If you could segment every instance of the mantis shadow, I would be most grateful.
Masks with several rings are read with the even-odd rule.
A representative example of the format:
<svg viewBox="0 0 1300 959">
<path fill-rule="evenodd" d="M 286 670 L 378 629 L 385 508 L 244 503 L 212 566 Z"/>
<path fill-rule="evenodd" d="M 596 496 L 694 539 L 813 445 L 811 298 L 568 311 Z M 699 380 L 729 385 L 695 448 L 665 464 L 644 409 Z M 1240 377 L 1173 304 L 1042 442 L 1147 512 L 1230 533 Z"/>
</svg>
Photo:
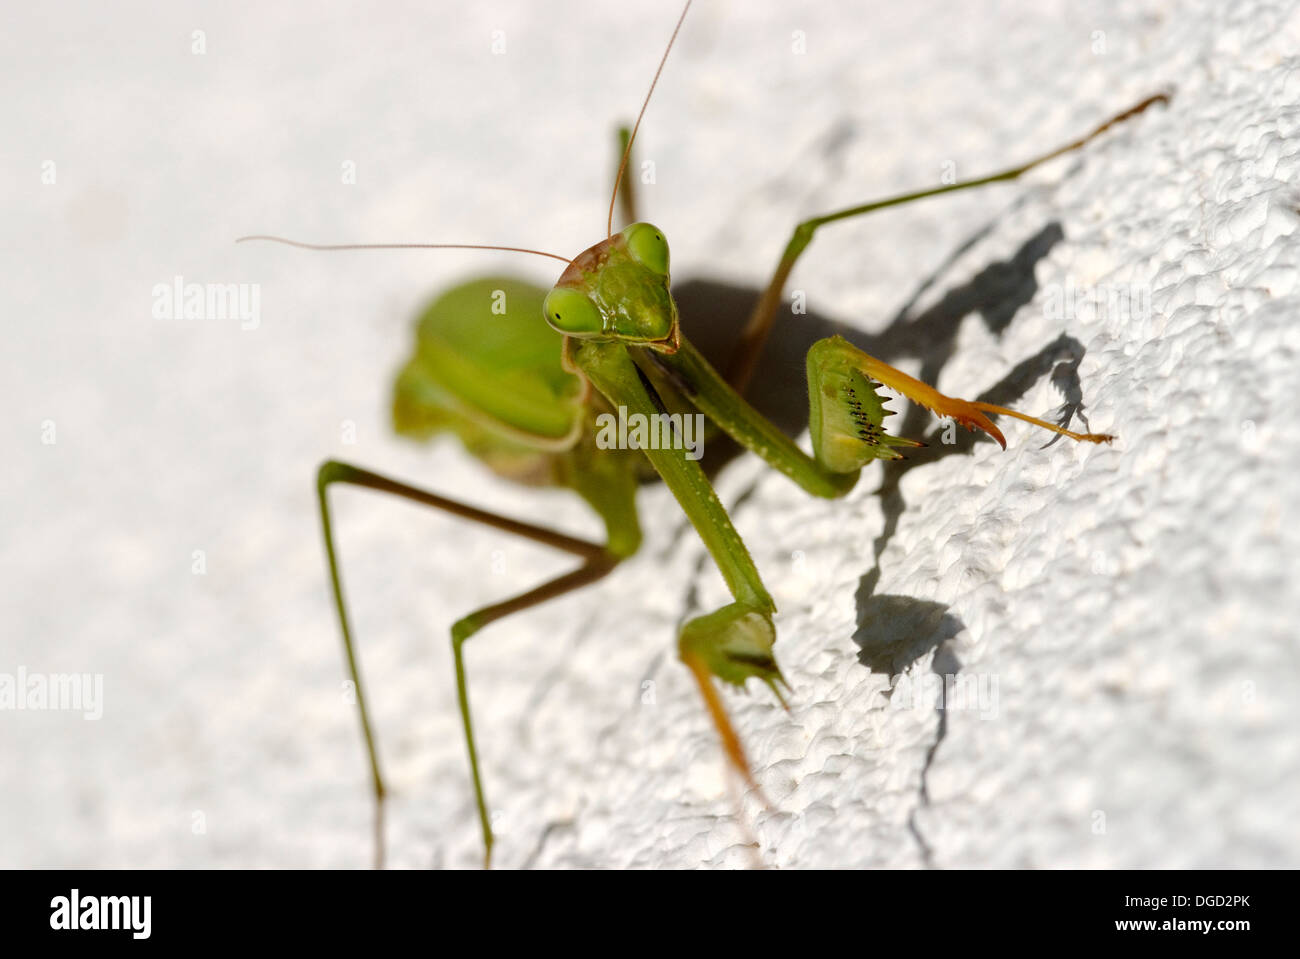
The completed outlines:
<svg viewBox="0 0 1300 959">
<path fill-rule="evenodd" d="M 949 612 L 946 605 L 902 595 L 875 595 L 865 591 L 869 588 L 860 582 L 858 593 L 859 623 L 853 639 L 860 649 L 858 661 L 872 672 L 892 679 L 965 629 L 964 624 Z"/>
<path fill-rule="evenodd" d="M 935 304 L 917 313 L 916 305 L 959 257 L 986 236 L 993 224 L 973 235 L 929 276 L 879 333 L 865 333 L 823 315 L 811 313 L 778 321 L 760 359 L 746 399 L 792 438 L 807 428 L 808 414 L 805 355 L 815 341 L 837 333 L 866 352 L 891 363 L 907 358 L 921 360 L 920 379 L 934 384 L 953 353 L 960 324 L 970 313 L 977 313 L 988 330 L 999 337 L 1019 310 L 1032 301 L 1038 289 L 1033 267 L 1065 237 L 1059 222 L 1051 222 L 1027 239 L 1009 259 L 990 264 L 966 282 L 947 291 Z M 953 455 L 969 455 L 977 442 L 993 442 L 988 438 L 961 430 L 953 442 L 939 442 L 942 426 L 935 427 L 928 412 L 910 403 L 894 433 L 926 440 L 928 446 L 908 452 L 904 460 L 886 462 L 879 493 L 886 523 L 873 545 L 873 566 L 862 576 L 856 596 L 860 662 L 874 671 L 896 674 L 965 628 L 939 605 L 908 597 L 874 594 L 881 574 L 880 557 L 897 530 L 908 505 L 901 491 L 901 480 L 911 470 Z M 690 280 L 673 288 L 685 334 L 716 365 L 723 365 L 760 291 L 708 280 Z M 1064 423 L 1077 415 L 1086 423 L 1078 366 L 1085 352 L 1080 341 L 1062 333 L 977 396 L 980 401 L 1011 407 L 1047 374 L 1064 397 L 1058 420 Z M 707 445 L 702 463 L 711 476 L 741 451 L 725 436 Z M 752 486 L 738 497 L 744 502 L 753 491 Z"/>
</svg>

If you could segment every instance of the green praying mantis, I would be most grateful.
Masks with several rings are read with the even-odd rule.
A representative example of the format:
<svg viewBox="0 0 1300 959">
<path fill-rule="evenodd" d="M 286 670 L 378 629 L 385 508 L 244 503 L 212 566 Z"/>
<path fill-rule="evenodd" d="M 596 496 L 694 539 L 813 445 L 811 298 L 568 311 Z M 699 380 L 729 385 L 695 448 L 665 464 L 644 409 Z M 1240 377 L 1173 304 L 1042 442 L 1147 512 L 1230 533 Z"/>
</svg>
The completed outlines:
<svg viewBox="0 0 1300 959">
<path fill-rule="evenodd" d="M 569 488 L 587 503 L 604 524 L 604 542 L 589 541 L 462 503 L 353 465 L 331 460 L 319 467 L 316 487 L 330 580 L 374 787 L 375 865 L 383 865 L 385 783 L 344 593 L 328 493 L 336 483 L 385 492 L 574 555 L 580 565 L 560 577 L 462 616 L 450 627 L 456 687 L 487 866 L 491 861 L 494 838 L 472 721 L 464 644 L 492 623 L 597 581 L 637 552 L 643 538 L 636 503 L 638 487 L 655 476 L 671 491 L 723 577 L 733 602 L 684 623 L 677 638 L 678 656 L 694 679 L 728 762 L 752 789 L 759 791 L 743 746 L 728 716 L 719 684 L 741 687 L 757 678 L 785 705 L 785 683 L 775 658 L 774 602 L 699 461 L 686 443 L 609 443 L 608 425 L 612 417 L 662 424 L 671 440 L 675 415 L 695 412 L 815 497 L 844 497 L 870 462 L 902 458 L 902 450 L 923 444 L 887 433 L 883 386 L 1006 447 L 1006 440 L 989 415 L 1009 416 L 1080 442 L 1107 443 L 1111 435 L 1078 432 L 1004 407 L 949 397 L 833 335 L 816 342 L 806 355 L 811 455 L 750 405 L 744 394 L 782 306 L 784 287 L 796 263 L 822 226 L 937 195 L 1013 179 L 1092 140 L 1108 128 L 1167 98 L 1158 94 L 1118 114 L 1069 145 L 997 173 L 857 205 L 803 221 L 794 230 L 723 369 L 716 369 L 683 334 L 670 285 L 670 247 L 661 229 L 639 219 L 626 173 L 639 125 L 691 4 L 687 0 L 631 130 L 620 131 L 622 148 L 603 238 L 574 257 L 516 247 L 461 244 L 310 244 L 269 236 L 247 237 L 312 249 L 438 248 L 503 250 L 554 258 L 565 266 L 550 291 L 514 279 L 490 277 L 456 286 L 437 299 L 419 319 L 415 350 L 396 378 L 392 410 L 396 432 L 422 441 L 448 432 L 496 473 L 522 483 Z M 619 199 L 627 227 L 613 229 Z"/>
</svg>

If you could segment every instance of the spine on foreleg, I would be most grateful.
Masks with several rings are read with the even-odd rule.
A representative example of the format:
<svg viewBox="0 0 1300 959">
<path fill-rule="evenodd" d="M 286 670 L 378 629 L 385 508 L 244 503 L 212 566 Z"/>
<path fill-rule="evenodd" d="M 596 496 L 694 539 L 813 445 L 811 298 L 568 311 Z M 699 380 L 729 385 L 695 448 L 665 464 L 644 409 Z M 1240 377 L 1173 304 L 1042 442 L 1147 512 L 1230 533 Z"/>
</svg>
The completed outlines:
<svg viewBox="0 0 1300 959">
<path fill-rule="evenodd" d="M 851 473 L 875 458 L 894 460 L 902 458 L 897 448 L 921 446 L 918 442 L 893 436 L 885 432 L 884 419 L 895 412 L 885 408 L 877 383 L 861 372 L 854 360 L 856 349 L 840 337 L 832 337 L 816 342 L 807 354 L 811 438 L 815 456 L 827 469 L 842 473 Z"/>
</svg>

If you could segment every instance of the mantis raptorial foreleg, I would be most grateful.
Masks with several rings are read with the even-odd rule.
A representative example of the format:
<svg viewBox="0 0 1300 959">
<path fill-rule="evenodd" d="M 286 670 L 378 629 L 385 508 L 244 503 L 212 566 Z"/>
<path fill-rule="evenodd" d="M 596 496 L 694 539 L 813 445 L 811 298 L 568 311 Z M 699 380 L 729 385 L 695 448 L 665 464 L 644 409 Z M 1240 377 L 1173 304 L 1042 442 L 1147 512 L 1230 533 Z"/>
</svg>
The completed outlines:
<svg viewBox="0 0 1300 959">
<path fill-rule="evenodd" d="M 795 264 L 812 240 L 819 227 L 925 198 L 1000 182 L 1011 181 L 1040 165 L 1082 147 L 1113 126 L 1142 112 L 1156 103 L 1169 101 L 1164 93 L 1154 95 L 1112 117 L 1081 138 L 1018 166 L 989 175 L 870 202 L 809 219 L 796 226 L 772 276 L 754 308 L 735 346 L 725 372 L 727 381 L 743 394 L 752 375 L 779 308 L 786 283 Z"/>
<path fill-rule="evenodd" d="M 950 416 L 966 428 L 983 430 L 1005 447 L 1003 435 L 985 414 L 989 412 L 1010 415 L 1079 441 L 1106 442 L 1111 438 L 1103 434 L 1081 434 L 1000 406 L 950 397 L 867 354 L 837 335 L 819 341 L 808 351 L 807 368 L 813 455 L 809 456 L 744 399 L 686 339 L 674 355 L 644 351 L 641 357 L 725 432 L 813 495 L 832 498 L 844 495 L 856 483 L 861 467 L 874 459 L 901 459 L 899 449 L 922 445 L 915 441 L 887 434 L 883 420 L 890 415 L 877 391 L 877 383 L 886 385 L 942 416 Z"/>
<path fill-rule="evenodd" d="M 751 785 L 757 787 L 738 738 L 711 682 L 714 676 L 741 687 L 752 676 L 766 683 L 781 698 L 777 683 L 784 683 L 772 653 L 776 633 L 771 619 L 775 607 L 746 548 L 698 462 L 687 458 L 681 449 L 653 448 L 643 451 L 683 509 L 709 551 L 736 602 L 685 623 L 679 635 L 679 655 L 695 677 L 730 761 Z M 663 412 L 662 402 L 621 344 L 571 340 L 573 363 L 610 402 L 649 419 Z"/>
<path fill-rule="evenodd" d="M 456 673 L 457 691 L 485 847 L 485 864 L 490 864 L 493 839 L 473 733 L 463 656 L 463 644 L 479 630 L 490 623 L 589 584 L 609 573 L 622 558 L 603 546 L 542 527 L 502 517 L 341 462 L 327 460 L 318 471 L 317 489 L 331 583 L 370 763 L 375 800 L 375 867 L 382 867 L 384 855 L 383 816 L 384 785 L 372 723 L 368 712 L 339 571 L 327 494 L 328 485 L 342 483 L 393 494 L 578 556 L 584 560 L 581 567 L 510 599 L 482 608 L 458 620 L 450 630 Z"/>
</svg>

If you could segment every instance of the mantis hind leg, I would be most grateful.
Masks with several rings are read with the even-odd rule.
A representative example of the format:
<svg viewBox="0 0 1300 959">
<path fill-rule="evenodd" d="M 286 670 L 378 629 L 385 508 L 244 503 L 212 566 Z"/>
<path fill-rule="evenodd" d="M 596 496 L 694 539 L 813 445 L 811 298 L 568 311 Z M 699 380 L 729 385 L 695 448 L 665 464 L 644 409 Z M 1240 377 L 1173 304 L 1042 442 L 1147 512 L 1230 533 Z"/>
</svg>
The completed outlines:
<svg viewBox="0 0 1300 959">
<path fill-rule="evenodd" d="M 1112 127 L 1141 113 L 1154 104 L 1168 102 L 1168 95 L 1161 93 L 1152 96 L 1110 118 L 1085 135 L 1072 142 L 1020 165 L 985 176 L 870 202 L 806 220 L 796 227 L 767 286 L 761 295 L 733 349 L 724 377 L 736 391 L 743 394 L 753 374 L 780 306 L 785 285 L 796 262 L 821 226 L 938 195 L 1013 180 L 1044 163 L 1082 147 Z"/>
<path fill-rule="evenodd" d="M 463 655 L 463 644 L 479 630 L 490 623 L 589 584 L 606 575 L 623 558 L 603 546 L 467 505 L 338 461 L 326 461 L 318 470 L 317 489 L 330 578 L 350 673 L 354 683 L 361 725 L 370 767 L 375 803 L 375 864 L 378 869 L 384 862 L 383 804 L 386 791 L 381 771 L 373 725 L 367 708 L 351 626 L 344 597 L 327 494 L 330 484 L 341 483 L 384 492 L 435 508 L 577 555 L 585 561 L 579 568 L 510 599 L 482 608 L 458 620 L 451 629 L 458 698 L 485 847 L 485 864 L 490 865 L 493 840 L 471 720 Z"/>
</svg>

